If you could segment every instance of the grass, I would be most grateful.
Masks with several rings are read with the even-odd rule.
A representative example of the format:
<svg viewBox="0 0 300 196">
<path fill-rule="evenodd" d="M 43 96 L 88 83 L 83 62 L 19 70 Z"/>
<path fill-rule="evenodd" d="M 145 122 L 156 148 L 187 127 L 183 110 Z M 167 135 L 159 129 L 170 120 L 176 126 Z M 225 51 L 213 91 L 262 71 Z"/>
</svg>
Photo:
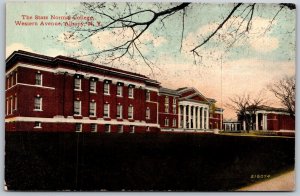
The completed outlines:
<svg viewBox="0 0 300 196">
<path fill-rule="evenodd" d="M 76 190 L 97 191 L 101 190 L 116 191 L 126 190 L 131 191 L 166 191 L 170 190 L 177 191 L 228 191 L 237 189 L 260 180 L 250 178 L 254 174 L 267 174 L 274 176 L 280 173 L 294 168 L 295 146 L 295 138 L 265 137 L 233 137 L 224 135 L 181 133 L 174 134 L 170 133 L 158 134 L 108 134 L 86 133 L 31 133 L 27 132 L 19 133 L 6 132 L 5 180 L 9 190 L 40 190 L 44 191 L 51 190 Z"/>
</svg>

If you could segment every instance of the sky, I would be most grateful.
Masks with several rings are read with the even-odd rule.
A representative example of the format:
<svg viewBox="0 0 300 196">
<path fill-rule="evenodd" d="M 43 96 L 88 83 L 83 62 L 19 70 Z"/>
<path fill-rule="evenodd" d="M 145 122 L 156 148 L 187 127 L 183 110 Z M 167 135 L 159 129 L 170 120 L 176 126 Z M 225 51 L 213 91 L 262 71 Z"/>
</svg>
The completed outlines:
<svg viewBox="0 0 300 196">
<path fill-rule="evenodd" d="M 139 39 L 138 45 L 141 51 L 153 64 L 151 70 L 137 54 L 135 60 L 125 56 L 122 60 L 106 65 L 143 74 L 159 81 L 163 87 L 174 89 L 186 86 L 196 88 L 204 95 L 217 100 L 217 106 L 225 109 L 224 114 L 224 119 L 236 118 L 235 112 L 228 108 L 229 98 L 238 95 L 249 93 L 254 97 L 263 92 L 268 105 L 280 108 L 280 104 L 273 94 L 268 91 L 267 86 L 284 77 L 295 75 L 295 36 L 296 10 L 283 9 L 276 15 L 280 8 L 277 4 L 259 4 L 255 7 L 250 30 L 232 46 L 228 47 L 232 42 L 235 30 L 239 29 L 238 33 L 245 29 L 246 21 L 240 26 L 243 19 L 240 13 L 246 14 L 248 9 L 242 12 L 247 5 L 237 10 L 236 15 L 226 22 L 221 30 L 206 44 L 198 50 L 199 57 L 194 58 L 190 50 L 199 44 L 216 29 L 233 8 L 233 4 L 199 4 L 194 3 L 185 9 L 183 38 L 182 34 L 182 11 L 164 19 L 164 28 L 159 21 L 151 26 Z M 130 32 L 125 31 L 122 35 L 117 31 L 105 30 L 94 35 L 79 44 L 77 39 L 66 42 L 62 41 L 71 29 L 65 26 L 41 26 L 40 22 L 57 22 L 61 20 L 40 19 L 40 18 L 53 15 L 66 16 L 83 10 L 81 5 L 77 3 L 48 3 L 42 2 L 36 3 L 22 2 L 14 3 L 8 2 L 6 10 L 6 58 L 15 50 L 24 50 L 50 56 L 64 55 L 69 56 L 82 56 L 80 59 L 105 64 L 105 57 L 96 59 L 84 55 L 114 46 L 130 36 Z M 164 9 L 174 6 L 169 3 L 161 4 L 161 9 L 150 3 L 140 3 L 132 6 L 156 10 Z M 111 14 L 115 14 L 120 10 L 124 9 L 125 4 L 119 3 L 111 10 L 112 4 L 108 4 L 104 10 Z M 80 12 L 86 16 L 93 16 L 95 21 L 99 21 L 103 25 L 110 21 L 96 14 Z M 16 21 L 23 22 L 38 22 L 38 26 L 17 26 Z M 140 21 L 147 20 L 151 15 L 146 14 L 134 19 Z M 26 19 L 23 15 L 32 16 L 32 19 Z"/>
</svg>

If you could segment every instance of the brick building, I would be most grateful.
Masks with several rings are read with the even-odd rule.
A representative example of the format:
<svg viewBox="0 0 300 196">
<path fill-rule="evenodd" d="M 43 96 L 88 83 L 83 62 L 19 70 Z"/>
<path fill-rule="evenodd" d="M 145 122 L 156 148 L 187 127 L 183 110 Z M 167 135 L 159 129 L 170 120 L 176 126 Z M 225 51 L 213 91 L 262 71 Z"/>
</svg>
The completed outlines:
<svg viewBox="0 0 300 196">
<path fill-rule="evenodd" d="M 293 118 L 287 110 L 283 108 L 278 108 L 262 105 L 261 106 L 253 107 L 249 107 L 247 110 L 249 114 L 245 117 L 248 119 L 243 119 L 242 117 L 238 117 L 242 125 L 243 130 L 256 130 L 271 131 L 290 130 L 294 131 L 295 129 L 295 118 Z"/>
<path fill-rule="evenodd" d="M 205 97 L 197 89 L 187 87 L 174 90 L 161 87 L 160 83 L 143 75 L 108 67 L 63 56 L 52 57 L 21 51 L 15 51 L 6 59 L 6 116 L 5 121 L 6 131 L 40 131 L 93 132 L 138 132 L 181 131 L 188 130 L 197 131 L 220 128 L 222 123 L 222 109 L 214 107 L 216 101 Z"/>
</svg>

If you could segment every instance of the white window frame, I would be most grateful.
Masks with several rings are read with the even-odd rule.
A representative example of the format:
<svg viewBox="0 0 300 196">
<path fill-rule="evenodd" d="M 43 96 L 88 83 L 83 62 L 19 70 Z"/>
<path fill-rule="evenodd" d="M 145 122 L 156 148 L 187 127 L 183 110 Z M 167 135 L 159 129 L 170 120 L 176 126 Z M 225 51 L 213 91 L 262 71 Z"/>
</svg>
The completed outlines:
<svg viewBox="0 0 300 196">
<path fill-rule="evenodd" d="M 90 101 L 89 108 L 89 116 L 92 117 L 96 117 L 96 102 L 92 101 Z M 91 114 L 91 109 L 93 109 L 94 113 L 95 114 Z M 92 108 L 93 105 L 94 108 Z"/>
<path fill-rule="evenodd" d="M 36 96 L 34 100 L 34 111 L 42 111 L 42 97 L 40 97 Z M 36 99 L 39 99 L 39 104 L 40 108 L 36 108 Z"/>
<path fill-rule="evenodd" d="M 165 104 L 165 108 L 164 109 L 165 113 L 169 113 L 169 105 L 167 104 Z"/>
<path fill-rule="evenodd" d="M 104 95 L 110 95 L 110 84 L 108 83 L 104 83 L 103 90 L 104 91 Z M 107 85 L 107 88 L 106 87 Z M 106 91 L 107 90 L 107 93 Z"/>
<path fill-rule="evenodd" d="M 117 106 L 117 113 L 116 118 L 118 119 L 122 119 L 123 115 L 122 116 L 123 112 L 123 106 L 119 104 Z"/>
<path fill-rule="evenodd" d="M 82 79 L 78 77 L 75 77 L 74 80 L 74 90 L 77 91 L 81 91 L 82 89 L 82 84 L 81 86 L 82 80 Z M 78 81 L 78 85 L 77 83 Z"/>
<path fill-rule="evenodd" d="M 146 101 L 150 101 L 151 100 L 151 96 L 150 91 L 146 91 Z"/>
<path fill-rule="evenodd" d="M 165 118 L 164 122 L 164 126 L 169 126 L 169 119 L 167 118 Z"/>
<path fill-rule="evenodd" d="M 123 95 L 123 86 L 119 85 L 117 85 L 117 95 L 118 97 L 122 97 Z"/>
<path fill-rule="evenodd" d="M 175 97 L 173 97 L 173 104 L 176 105 L 177 103 L 177 101 Z"/>
<path fill-rule="evenodd" d="M 134 108 L 131 104 L 129 107 L 128 105 L 128 119 L 133 119 L 134 118 L 133 114 L 134 116 Z M 131 113 L 131 118 L 130 116 Z M 131 111 L 130 112 L 130 110 L 131 110 Z"/>
<path fill-rule="evenodd" d="M 9 115 L 9 98 L 6 98 L 6 115 Z"/>
<path fill-rule="evenodd" d="M 13 82 L 13 78 L 14 76 L 12 73 L 11 76 L 11 86 L 14 86 Z"/>
<path fill-rule="evenodd" d="M 149 120 L 151 115 L 151 112 L 149 107 L 147 107 L 146 112 L 146 119 Z"/>
<path fill-rule="evenodd" d="M 169 104 L 169 97 L 167 96 L 165 96 L 165 104 Z"/>
<path fill-rule="evenodd" d="M 117 126 L 117 132 L 119 133 L 123 133 L 123 125 L 119 124 Z M 118 129 L 121 128 L 120 130 Z"/>
<path fill-rule="evenodd" d="M 130 133 L 135 133 L 135 126 L 134 125 L 130 125 L 129 127 L 130 131 Z"/>
<path fill-rule="evenodd" d="M 91 123 L 90 126 L 91 132 L 96 133 L 97 131 L 97 124 L 95 123 Z M 94 132 L 92 129 L 93 126 L 95 126 L 94 128 Z"/>
<path fill-rule="evenodd" d="M 10 83 L 9 74 L 7 77 L 7 89 L 11 88 L 10 87 Z"/>
<path fill-rule="evenodd" d="M 111 131 L 111 125 L 109 124 L 104 124 L 104 132 L 106 133 L 110 133 Z M 107 132 L 106 130 L 106 125 L 108 128 Z"/>
<path fill-rule="evenodd" d="M 74 116 L 81 116 L 81 101 L 79 100 L 75 100 L 74 103 L 74 109 L 73 107 Z M 77 115 L 75 111 L 76 107 L 75 109 L 76 103 L 79 103 L 79 111 Z"/>
<path fill-rule="evenodd" d="M 128 89 L 128 98 L 134 98 L 134 88 L 131 86 L 129 86 Z"/>
<path fill-rule="evenodd" d="M 96 81 L 92 80 L 90 80 L 90 92 L 92 93 L 96 93 L 96 88 L 97 84 Z M 93 90 L 91 90 L 92 88 L 93 86 Z"/>
<path fill-rule="evenodd" d="M 40 121 L 35 121 L 34 124 L 34 128 L 42 128 L 41 123 Z"/>
<path fill-rule="evenodd" d="M 75 123 L 75 132 L 82 132 L 82 123 Z M 77 126 L 79 125 L 79 130 L 77 130 Z"/>
<path fill-rule="evenodd" d="M 44 85 L 43 84 L 43 83 L 42 80 L 43 82 L 43 77 L 42 73 L 38 72 L 35 74 L 35 85 L 40 86 Z M 40 83 L 39 85 L 37 81 L 41 82 Z M 39 80 L 38 78 L 38 76 L 40 76 Z"/>
<path fill-rule="evenodd" d="M 176 118 L 173 118 L 173 127 L 176 127 L 177 126 L 177 122 Z"/>
<path fill-rule="evenodd" d="M 173 105 L 173 114 L 176 114 L 177 112 L 177 110 L 176 105 Z"/>
<path fill-rule="evenodd" d="M 105 103 L 104 106 L 103 111 L 104 109 L 103 113 L 103 117 L 106 118 L 110 118 L 110 104 L 109 103 Z M 105 116 L 105 111 L 107 105 L 107 116 Z"/>
<path fill-rule="evenodd" d="M 15 100 L 13 101 L 15 101 L 14 108 L 14 110 L 17 110 L 17 95 L 14 96 Z"/>
<path fill-rule="evenodd" d="M 13 96 L 11 96 L 10 99 L 10 114 L 14 113 L 13 112 L 13 105 L 14 107 L 13 100 Z"/>
</svg>

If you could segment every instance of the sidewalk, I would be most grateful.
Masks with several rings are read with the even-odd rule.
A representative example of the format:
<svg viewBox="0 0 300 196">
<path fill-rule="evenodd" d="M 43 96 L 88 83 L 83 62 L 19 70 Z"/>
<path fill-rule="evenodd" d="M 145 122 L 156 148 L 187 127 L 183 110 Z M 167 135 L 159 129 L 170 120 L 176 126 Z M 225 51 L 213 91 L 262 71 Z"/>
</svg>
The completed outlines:
<svg viewBox="0 0 300 196">
<path fill-rule="evenodd" d="M 290 171 L 288 172 L 283 174 L 277 177 L 261 182 L 251 185 L 247 186 L 237 190 L 238 191 L 294 191 L 295 189 L 295 171 Z"/>
</svg>

